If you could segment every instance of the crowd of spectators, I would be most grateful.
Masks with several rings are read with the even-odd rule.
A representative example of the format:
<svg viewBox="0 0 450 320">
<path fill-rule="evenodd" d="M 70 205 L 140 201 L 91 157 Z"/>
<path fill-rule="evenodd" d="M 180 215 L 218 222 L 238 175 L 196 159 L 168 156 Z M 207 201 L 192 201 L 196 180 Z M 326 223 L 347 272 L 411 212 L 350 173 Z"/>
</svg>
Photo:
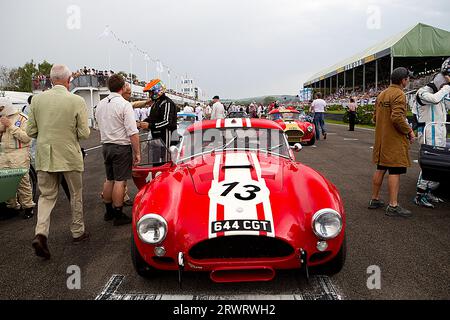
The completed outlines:
<svg viewBox="0 0 450 320">
<path fill-rule="evenodd" d="M 389 81 L 385 80 L 378 83 L 378 86 L 375 86 L 375 83 L 370 83 L 366 86 L 366 90 L 362 90 L 362 86 L 356 86 L 354 91 L 350 88 L 344 88 L 344 86 L 340 87 L 337 92 L 334 92 L 331 94 L 326 95 L 324 100 L 330 105 L 339 104 L 347 104 L 351 97 L 356 100 L 359 105 L 373 104 L 377 96 L 384 90 L 388 88 L 390 84 Z M 421 87 L 425 85 L 431 81 L 435 73 L 439 71 L 439 69 L 435 69 L 421 72 L 416 74 L 415 78 L 411 79 L 411 80 L 408 86 L 405 90 L 408 91 L 416 90 Z"/>
<path fill-rule="evenodd" d="M 95 83 L 89 82 L 92 86 L 106 87 L 109 77 L 116 73 L 112 70 L 102 70 L 91 68 L 85 66 L 79 69 L 72 73 L 72 81 L 83 76 L 94 76 L 97 80 Z M 32 79 L 33 85 L 33 90 L 39 90 L 43 91 L 47 90 L 51 88 L 51 84 L 50 77 L 40 74 Z M 125 81 L 129 83 L 131 82 L 137 86 L 145 87 L 146 82 L 135 78 L 131 81 L 130 75 L 123 74 Z M 183 98 L 188 99 L 193 99 L 193 97 L 176 91 L 172 89 L 167 89 L 167 93 Z"/>
<path fill-rule="evenodd" d="M 32 82 L 33 90 L 37 90 L 41 88 L 43 88 L 42 90 L 48 89 L 51 88 L 51 82 L 50 77 L 42 74 L 39 74 L 32 79 Z"/>
</svg>

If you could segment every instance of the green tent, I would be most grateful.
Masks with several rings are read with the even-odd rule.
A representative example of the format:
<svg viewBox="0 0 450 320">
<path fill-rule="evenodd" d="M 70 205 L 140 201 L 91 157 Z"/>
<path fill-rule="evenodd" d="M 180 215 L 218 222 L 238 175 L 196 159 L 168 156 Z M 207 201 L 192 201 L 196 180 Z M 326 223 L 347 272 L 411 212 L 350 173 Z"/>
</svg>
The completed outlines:
<svg viewBox="0 0 450 320">
<path fill-rule="evenodd" d="M 420 23 L 403 31 L 385 40 L 366 49 L 358 54 L 327 68 L 313 75 L 304 84 L 304 88 L 321 80 L 331 77 L 344 71 L 350 70 L 387 56 L 391 56 L 391 58 L 404 58 L 439 57 L 450 56 L 450 32 L 448 31 Z"/>
<path fill-rule="evenodd" d="M 420 23 L 419 23 L 391 47 L 391 55 L 394 57 L 421 57 L 442 56 L 446 56 L 450 55 L 450 32 Z"/>
</svg>

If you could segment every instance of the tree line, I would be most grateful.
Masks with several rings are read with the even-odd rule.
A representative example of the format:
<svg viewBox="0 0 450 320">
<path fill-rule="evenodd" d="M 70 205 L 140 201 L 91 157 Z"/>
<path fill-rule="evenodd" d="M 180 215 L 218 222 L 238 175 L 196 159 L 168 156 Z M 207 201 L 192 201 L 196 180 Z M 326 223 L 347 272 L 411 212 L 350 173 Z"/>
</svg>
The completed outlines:
<svg viewBox="0 0 450 320">
<path fill-rule="evenodd" d="M 53 65 L 45 60 L 41 63 L 36 64 L 32 59 L 31 61 L 24 64 L 23 66 L 14 68 L 8 68 L 4 66 L 0 66 L 0 89 L 4 91 L 13 91 L 28 92 L 32 92 L 32 79 L 37 76 L 41 75 L 46 76 L 50 76 L 50 71 Z"/>
</svg>

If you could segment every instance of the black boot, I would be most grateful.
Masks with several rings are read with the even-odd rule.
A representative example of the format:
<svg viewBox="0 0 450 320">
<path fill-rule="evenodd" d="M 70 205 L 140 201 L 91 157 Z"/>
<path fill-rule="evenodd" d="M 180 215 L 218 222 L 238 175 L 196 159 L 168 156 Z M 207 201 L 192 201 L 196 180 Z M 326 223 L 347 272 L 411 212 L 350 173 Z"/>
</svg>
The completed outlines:
<svg viewBox="0 0 450 320">
<path fill-rule="evenodd" d="M 24 213 L 23 218 L 25 219 L 29 219 L 33 217 L 34 215 L 33 208 L 26 208 L 24 211 Z"/>
<path fill-rule="evenodd" d="M 104 203 L 105 205 L 106 211 L 104 215 L 104 220 L 107 221 L 112 221 L 110 220 L 114 219 L 114 210 L 112 204 L 113 203 Z"/>
<path fill-rule="evenodd" d="M 118 207 L 114 208 L 114 220 L 113 225 L 115 226 L 119 226 L 127 224 L 130 224 L 132 221 L 132 219 L 122 212 L 123 207 Z"/>
</svg>

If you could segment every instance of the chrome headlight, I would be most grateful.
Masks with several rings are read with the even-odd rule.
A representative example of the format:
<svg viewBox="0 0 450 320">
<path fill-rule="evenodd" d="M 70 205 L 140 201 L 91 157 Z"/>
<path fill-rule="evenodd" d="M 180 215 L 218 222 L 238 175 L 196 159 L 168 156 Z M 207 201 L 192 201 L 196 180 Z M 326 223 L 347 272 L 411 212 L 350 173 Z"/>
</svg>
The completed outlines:
<svg viewBox="0 0 450 320">
<path fill-rule="evenodd" d="M 137 232 L 140 239 L 144 242 L 150 244 L 158 244 L 162 242 L 165 238 L 167 234 L 167 223 L 164 218 L 159 215 L 155 214 L 147 214 L 142 217 L 137 224 Z"/>
<path fill-rule="evenodd" d="M 310 134 L 313 130 L 313 127 L 312 126 L 308 126 L 307 130 Z"/>
<path fill-rule="evenodd" d="M 327 209 L 318 210 L 314 215 L 312 219 L 312 227 L 313 231 L 317 237 L 321 239 L 326 240 L 332 239 L 338 236 L 342 229 L 342 219 L 340 214 L 336 211 L 332 209 Z"/>
</svg>

